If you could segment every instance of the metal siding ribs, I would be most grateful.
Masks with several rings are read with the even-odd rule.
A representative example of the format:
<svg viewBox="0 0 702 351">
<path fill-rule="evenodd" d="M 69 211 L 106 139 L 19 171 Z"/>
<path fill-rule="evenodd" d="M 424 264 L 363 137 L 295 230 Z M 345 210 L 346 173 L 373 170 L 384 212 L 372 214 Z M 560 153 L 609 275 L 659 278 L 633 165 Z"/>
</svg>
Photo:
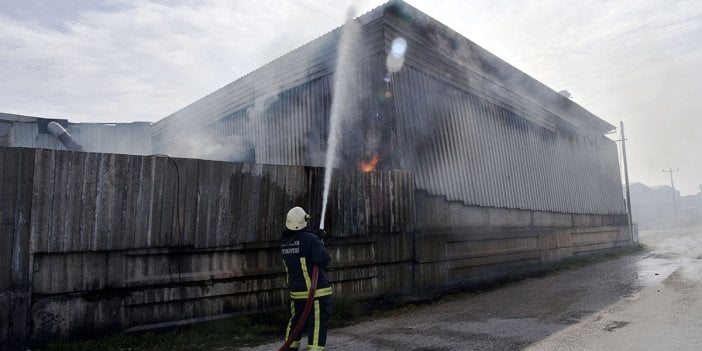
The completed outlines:
<svg viewBox="0 0 702 351">
<path fill-rule="evenodd" d="M 430 194 L 446 196 L 447 200 L 458 201 L 470 205 L 568 213 L 611 214 L 621 213 L 621 206 L 617 196 L 607 196 L 602 189 L 612 189 L 615 194 L 617 164 L 604 165 L 606 157 L 599 156 L 597 150 L 608 147 L 607 141 L 579 135 L 554 133 L 544 129 L 492 103 L 410 67 L 404 67 L 396 80 L 398 119 L 398 145 L 409 154 L 402 157 L 403 163 L 414 172 L 417 188 L 425 190 Z"/>
<path fill-rule="evenodd" d="M 566 99 L 549 104 L 543 96 L 554 99 L 562 97 L 446 27 L 429 21 L 418 28 L 406 25 L 388 13 L 376 13 L 368 18 L 362 17 L 364 42 L 355 61 L 360 92 L 356 105 L 349 106 L 352 129 L 360 131 L 356 137 L 344 136 L 344 168 L 354 168 L 353 158 L 368 157 L 370 132 L 381 125 L 389 147 L 377 151 L 393 150 L 384 167 L 398 167 L 412 170 L 417 188 L 468 205 L 568 213 L 614 214 L 622 212 L 617 165 L 606 160 L 612 152 L 609 141 L 597 135 L 607 124 Z M 328 132 L 335 65 L 341 29 L 337 29 L 247 75 L 153 125 L 155 150 L 176 143 L 180 132 L 201 128 L 202 124 L 249 138 L 256 152 L 256 163 L 286 165 L 323 166 Z M 384 58 L 396 36 L 404 36 L 409 42 L 404 68 L 391 75 L 392 99 L 384 100 L 377 95 L 386 85 L 382 80 Z M 246 123 L 223 117 L 238 113 L 245 110 Z M 575 132 L 558 129 L 562 123 L 577 125 Z M 523 78 L 517 81 L 505 78 L 510 74 Z M 606 155 L 600 155 L 599 148 L 607 149 Z"/>
</svg>

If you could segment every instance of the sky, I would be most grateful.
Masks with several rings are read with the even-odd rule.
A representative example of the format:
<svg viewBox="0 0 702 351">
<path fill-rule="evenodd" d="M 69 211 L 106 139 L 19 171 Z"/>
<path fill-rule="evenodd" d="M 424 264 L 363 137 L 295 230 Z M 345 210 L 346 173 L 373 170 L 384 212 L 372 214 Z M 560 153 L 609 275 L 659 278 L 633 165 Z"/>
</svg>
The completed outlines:
<svg viewBox="0 0 702 351">
<path fill-rule="evenodd" d="M 0 0 L 0 112 L 50 118 L 64 118 L 74 122 L 112 122 L 157 121 L 265 64 L 343 24 L 350 6 L 360 15 L 386 2 L 382 0 L 103 0 Z M 624 121 L 630 181 L 652 186 L 670 184 L 670 174 L 662 171 L 672 168 L 676 188 L 684 195 L 697 193 L 702 185 L 702 67 L 702 0 L 406 0 L 410 4 L 553 89 L 569 91 L 572 100 L 619 129 L 619 122 Z"/>
</svg>

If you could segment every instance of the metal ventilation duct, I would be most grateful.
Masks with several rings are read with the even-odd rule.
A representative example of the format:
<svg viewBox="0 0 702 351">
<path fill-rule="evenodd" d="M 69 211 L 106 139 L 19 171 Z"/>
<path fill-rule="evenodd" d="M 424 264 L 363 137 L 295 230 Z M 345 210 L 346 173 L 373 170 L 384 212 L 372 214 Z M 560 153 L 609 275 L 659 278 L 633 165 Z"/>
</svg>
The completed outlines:
<svg viewBox="0 0 702 351">
<path fill-rule="evenodd" d="M 50 122 L 47 127 L 47 128 L 68 150 L 73 151 L 84 151 L 83 147 L 75 141 L 65 128 L 56 122 Z"/>
</svg>

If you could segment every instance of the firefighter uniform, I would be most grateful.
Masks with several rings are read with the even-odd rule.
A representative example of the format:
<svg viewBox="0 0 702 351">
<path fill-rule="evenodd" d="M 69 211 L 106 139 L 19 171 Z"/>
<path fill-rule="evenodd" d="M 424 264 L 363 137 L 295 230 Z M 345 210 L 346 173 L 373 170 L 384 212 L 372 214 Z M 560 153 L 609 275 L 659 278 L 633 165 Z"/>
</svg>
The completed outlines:
<svg viewBox="0 0 702 351">
<path fill-rule="evenodd" d="M 290 293 L 291 303 L 290 302 L 291 315 L 286 332 L 286 340 L 293 329 L 297 324 L 306 302 L 311 284 L 313 266 L 319 266 L 318 280 L 315 295 L 314 304 L 303 330 L 308 332 L 308 350 L 323 350 L 326 343 L 326 337 L 328 326 L 332 311 L 331 300 L 332 288 L 324 273 L 323 268 L 327 267 L 331 260 L 320 238 L 315 234 L 305 228 L 298 230 L 284 230 L 281 239 L 281 250 L 287 274 L 287 282 Z M 289 350 L 297 350 L 300 345 L 301 334 L 291 345 Z"/>
</svg>

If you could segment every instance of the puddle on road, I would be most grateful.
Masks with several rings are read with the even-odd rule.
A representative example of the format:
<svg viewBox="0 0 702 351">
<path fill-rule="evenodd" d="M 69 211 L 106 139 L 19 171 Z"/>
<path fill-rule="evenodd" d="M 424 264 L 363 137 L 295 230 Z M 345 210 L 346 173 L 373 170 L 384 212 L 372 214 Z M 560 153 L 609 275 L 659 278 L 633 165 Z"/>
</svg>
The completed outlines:
<svg viewBox="0 0 702 351">
<path fill-rule="evenodd" d="M 676 270 L 680 271 L 683 279 L 695 282 L 702 282 L 702 228 L 681 228 L 675 230 L 642 232 L 642 243 L 653 249 L 650 256 L 642 259 L 637 264 L 637 272 L 640 282 L 645 285 L 660 283 Z"/>
<path fill-rule="evenodd" d="M 679 261 L 673 258 L 667 258 L 660 256 L 652 256 L 641 259 L 636 264 L 636 268 L 638 280 L 642 286 L 649 286 L 660 283 L 676 270 L 679 268 Z"/>
</svg>

